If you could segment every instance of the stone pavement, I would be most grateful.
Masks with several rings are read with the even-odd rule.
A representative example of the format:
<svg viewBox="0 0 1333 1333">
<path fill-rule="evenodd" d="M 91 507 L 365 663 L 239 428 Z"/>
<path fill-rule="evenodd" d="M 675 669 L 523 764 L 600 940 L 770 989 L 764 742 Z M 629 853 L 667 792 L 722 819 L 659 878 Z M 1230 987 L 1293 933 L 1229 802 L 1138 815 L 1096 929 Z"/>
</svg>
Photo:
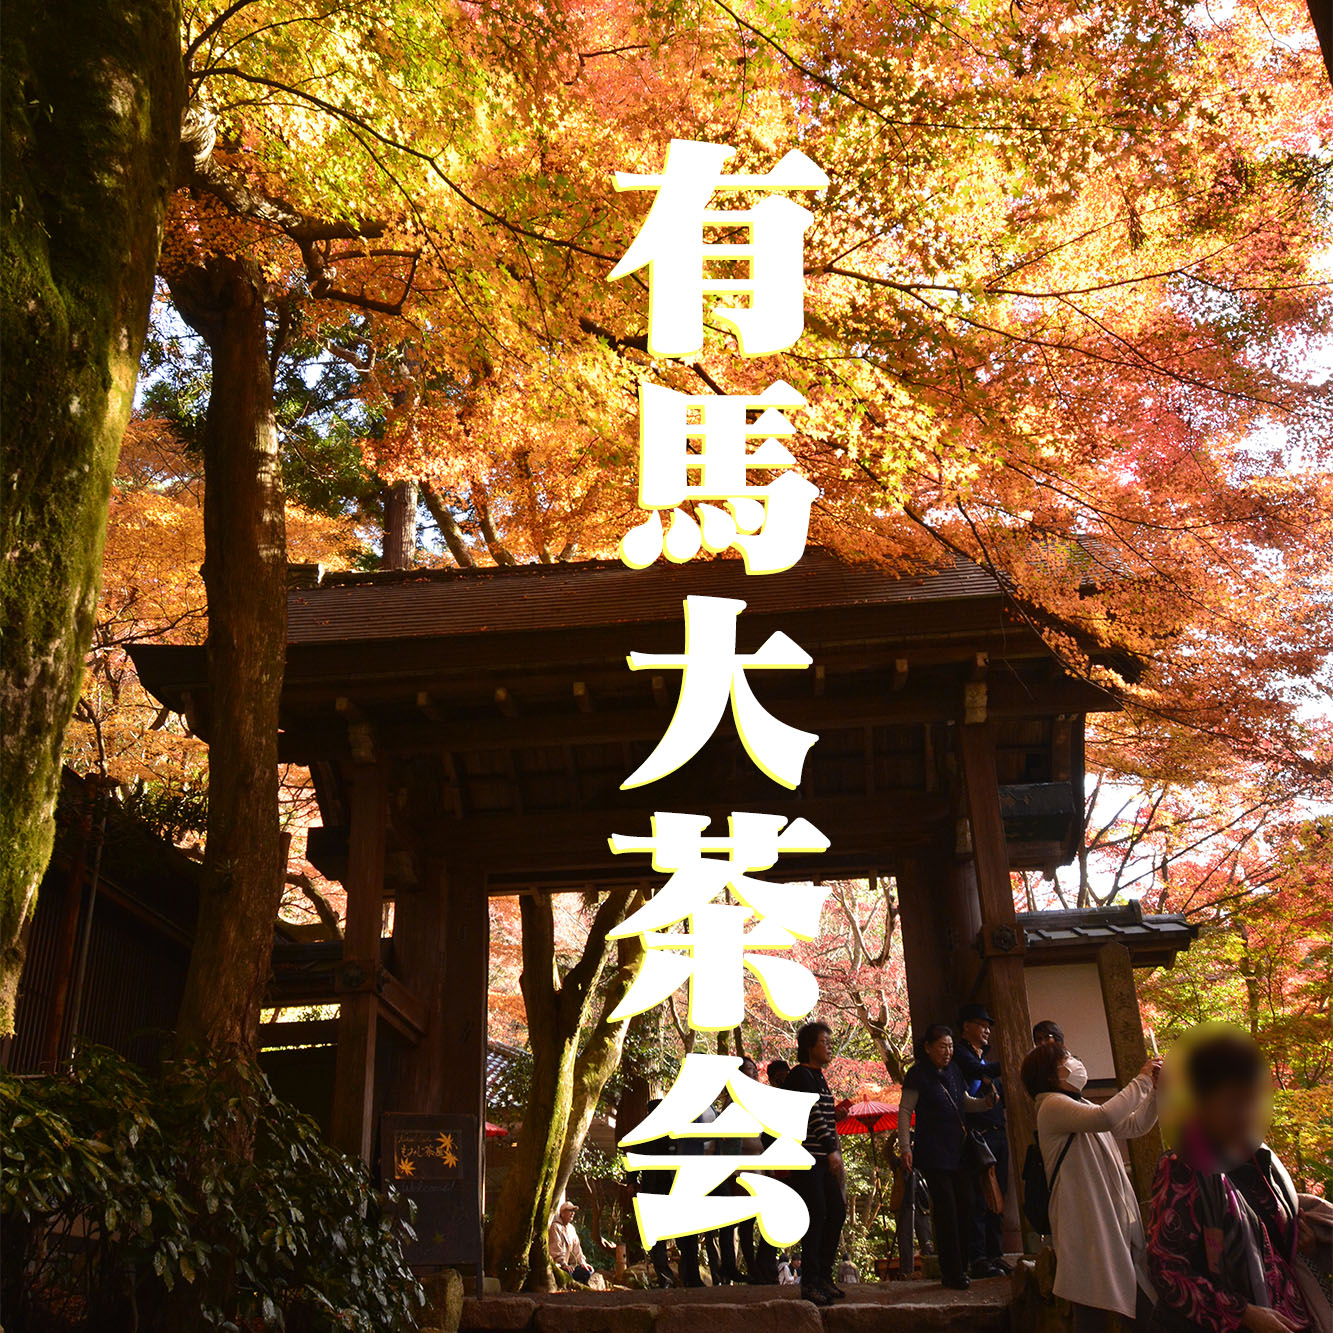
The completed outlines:
<svg viewBox="0 0 1333 1333">
<path fill-rule="evenodd" d="M 968 1292 L 947 1291 L 933 1282 L 850 1285 L 847 1299 L 823 1310 L 801 1300 L 795 1287 L 749 1286 L 641 1291 L 635 1290 L 492 1296 L 464 1300 L 459 1333 L 695 1333 L 893 1333 L 941 1330 L 971 1333 L 1008 1333 L 1019 1326 L 1010 1318 L 1015 1286 L 1006 1278 L 976 1282 Z"/>
</svg>

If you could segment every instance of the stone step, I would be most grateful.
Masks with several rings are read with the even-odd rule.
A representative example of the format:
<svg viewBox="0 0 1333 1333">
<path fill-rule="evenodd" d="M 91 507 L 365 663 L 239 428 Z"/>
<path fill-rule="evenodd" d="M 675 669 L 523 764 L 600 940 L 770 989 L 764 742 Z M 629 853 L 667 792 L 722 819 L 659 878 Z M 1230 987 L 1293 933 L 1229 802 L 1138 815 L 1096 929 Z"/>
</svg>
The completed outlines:
<svg viewBox="0 0 1333 1333">
<path fill-rule="evenodd" d="M 932 1283 L 900 1287 L 851 1287 L 847 1300 L 823 1310 L 774 1288 L 728 1288 L 721 1290 L 557 1294 L 549 1297 L 510 1295 L 464 1300 L 458 1333 L 695 1333 L 862 1333 L 1008 1333 L 1011 1326 L 1011 1289 L 1006 1281 L 979 1283 L 968 1293 L 949 1292 Z"/>
</svg>

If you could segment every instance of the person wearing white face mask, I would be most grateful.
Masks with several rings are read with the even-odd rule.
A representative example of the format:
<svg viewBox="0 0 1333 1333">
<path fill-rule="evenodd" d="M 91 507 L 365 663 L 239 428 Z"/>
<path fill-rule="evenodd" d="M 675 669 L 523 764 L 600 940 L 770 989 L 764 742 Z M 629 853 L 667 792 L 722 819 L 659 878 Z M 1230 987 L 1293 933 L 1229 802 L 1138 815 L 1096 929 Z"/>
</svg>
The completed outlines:
<svg viewBox="0 0 1333 1333">
<path fill-rule="evenodd" d="M 1035 1102 L 1038 1140 L 1050 1190 L 1051 1239 L 1056 1255 L 1055 1294 L 1073 1305 L 1075 1333 L 1102 1333 L 1135 1327 L 1151 1310 L 1152 1291 L 1144 1273 L 1145 1236 L 1139 1208 L 1117 1140 L 1139 1137 L 1150 1129 L 1157 1119 L 1156 1086 L 1161 1060 L 1149 1060 L 1135 1079 L 1101 1106 L 1081 1097 L 1089 1076 L 1084 1065 L 1058 1042 L 1037 1045 L 1024 1060 L 1020 1077 Z"/>
</svg>

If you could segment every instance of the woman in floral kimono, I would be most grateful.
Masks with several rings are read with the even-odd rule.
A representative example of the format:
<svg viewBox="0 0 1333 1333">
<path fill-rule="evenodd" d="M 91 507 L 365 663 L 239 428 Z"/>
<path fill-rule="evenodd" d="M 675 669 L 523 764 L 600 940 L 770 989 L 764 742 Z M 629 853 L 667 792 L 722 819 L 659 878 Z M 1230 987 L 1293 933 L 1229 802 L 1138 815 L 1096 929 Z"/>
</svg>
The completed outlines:
<svg viewBox="0 0 1333 1333">
<path fill-rule="evenodd" d="M 1225 1032 L 1202 1039 L 1187 1055 L 1185 1073 L 1191 1104 L 1176 1150 L 1165 1155 L 1158 1169 L 1149 1216 L 1148 1269 L 1159 1299 L 1152 1328 L 1167 1333 L 1303 1333 L 1311 1327 L 1309 1315 L 1289 1265 L 1275 1250 L 1268 1227 L 1228 1175 L 1254 1159 L 1261 1144 L 1266 1072 L 1258 1048 L 1245 1034 Z"/>
</svg>

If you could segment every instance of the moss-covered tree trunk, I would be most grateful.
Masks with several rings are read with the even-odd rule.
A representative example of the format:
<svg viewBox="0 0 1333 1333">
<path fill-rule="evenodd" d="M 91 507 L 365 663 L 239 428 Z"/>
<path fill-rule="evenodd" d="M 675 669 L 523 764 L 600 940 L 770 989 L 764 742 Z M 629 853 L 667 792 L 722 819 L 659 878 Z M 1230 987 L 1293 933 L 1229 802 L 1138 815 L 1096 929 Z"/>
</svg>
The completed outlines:
<svg viewBox="0 0 1333 1333">
<path fill-rule="evenodd" d="M 198 925 L 178 1026 L 179 1040 L 221 1056 L 254 1051 L 283 879 L 278 811 L 278 714 L 285 662 L 286 620 L 286 554 L 284 513 L 263 278 L 256 263 L 224 258 L 188 270 L 172 280 L 172 295 L 183 318 L 204 337 L 211 353 L 211 390 L 205 425 L 204 576 L 208 602 L 209 811 Z"/>
<path fill-rule="evenodd" d="M 534 893 L 521 898 L 523 969 L 521 981 L 533 1059 L 531 1088 L 509 1169 L 498 1193 L 486 1239 L 486 1268 L 509 1290 L 549 1288 L 552 1270 L 544 1241 L 557 1192 L 573 1104 L 579 1039 L 593 1011 L 609 931 L 624 917 L 633 890 L 622 888 L 606 894 L 588 931 L 582 956 L 561 982 L 557 969 L 553 910 L 549 894 Z"/>
<path fill-rule="evenodd" d="M 5 414 L 0 577 L 0 732 L 0 1031 L 10 1031 L 21 957 L 21 935 L 49 857 L 64 732 L 80 687 L 94 620 L 112 474 L 132 400 L 179 137 L 184 87 L 179 41 L 180 4 L 165 0 L 6 0 L 2 7 L 3 162 L 0 166 L 0 382 Z"/>
<path fill-rule="evenodd" d="M 609 1017 L 624 999 L 639 969 L 643 956 L 642 937 L 632 936 L 617 943 L 617 971 L 600 987 L 601 997 L 597 1019 L 575 1061 L 570 1113 L 554 1189 L 554 1199 L 563 1198 L 607 1082 L 620 1065 L 629 1020 L 612 1022 Z M 639 899 L 635 898 L 626 911 L 636 910 Z"/>
</svg>

